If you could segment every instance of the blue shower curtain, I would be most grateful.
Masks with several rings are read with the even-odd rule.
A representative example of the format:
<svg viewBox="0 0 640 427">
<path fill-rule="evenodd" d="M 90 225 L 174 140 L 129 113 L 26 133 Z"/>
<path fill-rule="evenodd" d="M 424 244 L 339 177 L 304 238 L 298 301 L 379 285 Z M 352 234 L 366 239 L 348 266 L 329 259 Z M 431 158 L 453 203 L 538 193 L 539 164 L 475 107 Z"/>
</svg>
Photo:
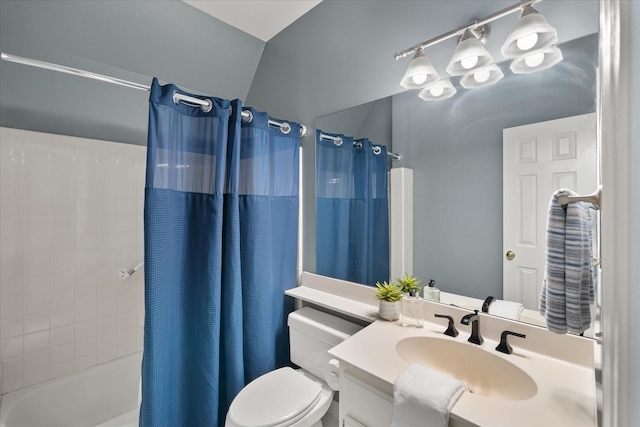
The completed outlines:
<svg viewBox="0 0 640 427">
<path fill-rule="evenodd" d="M 253 120 L 246 124 L 241 120 L 242 102 L 191 95 L 172 85 L 160 86 L 155 78 L 151 88 L 144 219 L 145 231 L 145 325 L 140 426 L 223 426 L 228 405 L 246 383 L 267 372 L 289 363 L 286 318 L 294 303 L 283 292 L 296 285 L 298 198 L 299 124 L 291 123 L 291 131 L 286 135 L 277 127 L 269 126 L 267 114 L 252 110 Z M 198 106 L 173 102 L 175 92 L 211 101 L 212 109 L 207 113 Z"/>
<path fill-rule="evenodd" d="M 387 151 L 385 146 L 373 144 L 367 139 L 355 140 L 351 137 L 316 130 L 316 270 L 319 274 L 364 284 L 373 285 L 378 281 L 389 280 L 389 240 L 387 178 Z M 342 138 L 343 144 L 337 145 L 332 141 L 319 138 L 321 133 Z"/>
</svg>

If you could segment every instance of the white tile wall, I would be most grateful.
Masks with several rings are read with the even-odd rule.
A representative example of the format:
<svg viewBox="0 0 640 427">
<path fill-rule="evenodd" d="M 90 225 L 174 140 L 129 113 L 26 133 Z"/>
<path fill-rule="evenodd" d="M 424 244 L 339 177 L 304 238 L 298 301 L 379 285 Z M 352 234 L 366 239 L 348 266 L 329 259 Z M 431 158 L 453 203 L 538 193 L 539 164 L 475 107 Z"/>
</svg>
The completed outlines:
<svg viewBox="0 0 640 427">
<path fill-rule="evenodd" d="M 125 281 L 119 280 L 118 271 L 135 266 L 143 257 L 143 207 L 146 147 L 13 129 L 0 127 L 0 361 L 0 392 L 6 393 L 115 359 L 142 350 L 144 311 L 143 269 Z"/>
</svg>

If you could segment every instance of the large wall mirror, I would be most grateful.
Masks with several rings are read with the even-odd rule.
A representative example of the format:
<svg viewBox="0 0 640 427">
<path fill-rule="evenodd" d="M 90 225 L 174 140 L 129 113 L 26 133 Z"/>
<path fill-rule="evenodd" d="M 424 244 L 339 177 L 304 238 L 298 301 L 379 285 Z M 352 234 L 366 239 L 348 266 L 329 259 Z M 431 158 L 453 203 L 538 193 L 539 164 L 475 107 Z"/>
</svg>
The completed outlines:
<svg viewBox="0 0 640 427">
<path fill-rule="evenodd" d="M 564 59 L 550 69 L 530 74 L 512 74 L 508 61 L 498 63 L 506 77 L 492 86 L 475 90 L 464 90 L 459 87 L 459 78 L 450 79 L 459 89 L 457 94 L 446 100 L 426 102 L 417 97 L 417 91 L 408 91 L 317 119 L 316 128 L 326 132 L 370 139 L 372 143 L 386 145 L 389 152 L 402 153 L 403 159 L 397 162 L 388 161 L 388 166 L 412 168 L 414 177 L 413 234 L 413 273 L 426 283 L 432 278 L 443 292 L 484 300 L 487 296 L 518 300 L 535 314 L 543 271 L 526 275 L 532 268 L 506 272 L 504 229 L 510 222 L 529 223 L 528 234 L 545 231 L 547 206 L 553 190 L 528 187 L 526 182 L 518 184 L 515 195 L 507 191 L 504 181 L 512 171 L 504 171 L 503 145 L 509 138 L 524 151 L 532 149 L 516 131 L 530 125 L 540 141 L 551 138 L 557 150 L 575 150 L 581 158 L 554 172 L 557 179 L 549 185 L 570 188 L 579 193 L 589 193 L 595 190 L 598 182 L 597 159 L 597 131 L 595 123 L 598 52 L 598 34 L 592 31 L 558 45 Z M 581 121 L 574 130 L 558 130 L 563 118 Z M 517 207 L 515 217 L 503 218 L 503 211 L 509 204 Z M 537 237 L 535 252 L 544 259 L 545 243 Z M 539 189 L 544 201 L 523 200 L 523 196 L 531 197 Z M 515 265 L 525 256 L 516 249 Z M 597 211 L 590 211 L 595 225 L 598 220 Z M 533 209 L 544 202 L 542 215 Z M 587 179 L 575 167 L 587 172 Z M 588 159 L 588 164 L 580 165 L 583 159 Z M 598 237 L 598 229 L 594 228 L 594 237 Z M 598 22 L 595 9 L 593 22 Z M 505 274 L 514 276 L 503 280 Z"/>
</svg>

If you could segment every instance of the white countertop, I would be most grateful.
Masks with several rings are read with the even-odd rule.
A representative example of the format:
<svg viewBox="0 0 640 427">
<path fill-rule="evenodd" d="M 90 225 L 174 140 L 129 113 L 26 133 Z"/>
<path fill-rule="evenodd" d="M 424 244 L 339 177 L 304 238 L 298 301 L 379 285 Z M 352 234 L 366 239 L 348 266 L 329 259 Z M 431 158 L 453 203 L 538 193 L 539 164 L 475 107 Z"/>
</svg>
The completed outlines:
<svg viewBox="0 0 640 427">
<path fill-rule="evenodd" d="M 285 291 L 285 294 L 303 301 L 312 303 L 319 306 L 347 315 L 351 317 L 371 323 L 377 319 L 377 306 L 368 303 L 355 300 L 354 299 L 305 286 L 301 286 Z"/>
<path fill-rule="evenodd" d="M 451 418 L 480 426 L 546 426 L 595 426 L 597 422 L 595 373 L 594 366 L 595 341 L 577 336 L 552 334 L 543 328 L 481 313 L 480 329 L 485 341 L 481 348 L 510 362 L 527 373 L 537 384 L 537 392 L 531 399 L 515 401 L 492 398 L 466 392 L 459 398 L 452 410 Z M 425 302 L 425 325 L 423 329 L 404 328 L 399 323 L 377 320 L 377 302 L 374 297 L 373 288 L 305 272 L 301 276 L 302 286 L 286 291 L 287 295 L 369 322 L 373 323 L 329 351 L 336 358 L 370 376 L 379 389 L 391 393 L 395 380 L 409 365 L 395 351 L 397 343 L 404 338 L 423 336 L 454 340 L 464 345 L 477 346 L 467 342 L 471 327 L 459 324 L 461 317 L 470 311 L 444 304 Z M 515 354 L 507 355 L 495 351 L 500 335 L 504 329 L 527 335 L 525 339 L 510 338 Z M 454 318 L 460 333 L 456 339 L 445 336 L 446 320 L 432 317 L 436 313 L 449 315 Z"/>
<path fill-rule="evenodd" d="M 593 426 L 597 425 L 596 408 L 596 391 L 594 369 L 586 363 L 576 363 L 547 356 L 518 346 L 520 341 L 513 340 L 514 354 L 508 355 L 495 351 L 496 341 L 485 336 L 485 341 L 481 348 L 512 363 L 527 373 L 537 385 L 537 392 L 532 398 L 525 400 L 505 400 L 464 392 L 453 407 L 451 415 L 452 420 L 460 420 L 480 426 Z M 465 345 L 478 346 L 467 342 L 468 332 L 462 329 L 457 339 L 446 336 L 442 333 L 444 329 L 443 324 L 426 322 L 423 329 L 404 328 L 398 323 L 378 320 L 331 350 L 331 355 L 355 367 L 392 387 L 395 380 L 409 365 L 396 352 L 396 344 L 404 338 L 423 336 L 454 340 Z"/>
</svg>

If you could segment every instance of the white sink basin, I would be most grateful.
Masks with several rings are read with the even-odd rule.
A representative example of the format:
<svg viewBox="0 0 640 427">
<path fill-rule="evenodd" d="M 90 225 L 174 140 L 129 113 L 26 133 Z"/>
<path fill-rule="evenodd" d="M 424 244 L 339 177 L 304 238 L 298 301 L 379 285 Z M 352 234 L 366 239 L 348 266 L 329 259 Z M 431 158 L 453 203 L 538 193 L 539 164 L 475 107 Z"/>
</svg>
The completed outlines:
<svg viewBox="0 0 640 427">
<path fill-rule="evenodd" d="M 537 386 L 531 377 L 521 369 L 503 358 L 471 344 L 433 337 L 412 337 L 400 340 L 396 346 L 396 352 L 406 363 L 418 363 L 447 374 L 463 382 L 471 393 L 492 398 L 508 400 L 528 400 L 537 394 Z M 515 354 L 508 357 L 520 357 Z"/>
</svg>

